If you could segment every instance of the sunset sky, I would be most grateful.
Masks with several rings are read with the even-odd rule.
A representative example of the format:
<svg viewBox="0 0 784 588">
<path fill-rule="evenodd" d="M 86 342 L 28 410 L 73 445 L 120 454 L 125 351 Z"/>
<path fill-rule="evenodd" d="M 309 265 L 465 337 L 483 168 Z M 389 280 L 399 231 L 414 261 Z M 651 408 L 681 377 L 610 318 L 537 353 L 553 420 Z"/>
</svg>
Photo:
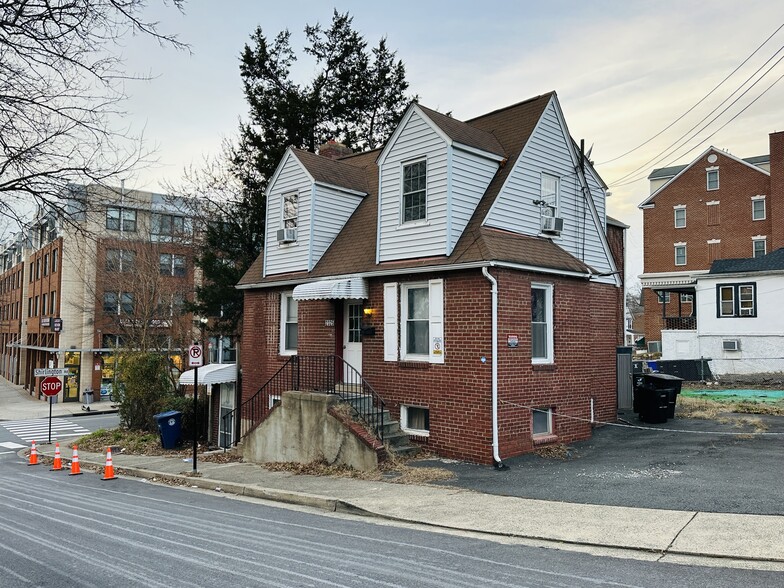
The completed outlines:
<svg viewBox="0 0 784 588">
<path fill-rule="evenodd" d="M 384 35 L 406 65 L 410 89 L 425 105 L 464 120 L 554 89 L 558 94 L 573 138 L 594 146 L 591 158 L 613 194 L 608 201 L 608 213 L 628 224 L 628 284 L 642 271 L 641 211 L 636 207 L 648 194 L 647 176 L 653 168 L 687 162 L 711 144 L 741 157 L 768 154 L 768 133 L 783 129 L 784 80 L 765 92 L 784 72 L 784 28 L 784 2 L 750 0 L 701 2 L 678 1 L 502 2 L 448 1 L 334 2 L 295 0 L 283 2 L 192 0 L 182 14 L 153 2 L 148 12 L 164 32 L 173 32 L 192 47 L 192 55 L 161 47 L 145 38 L 127 39 L 124 50 L 129 71 L 156 76 L 152 81 L 129 83 L 128 123 L 158 150 L 159 164 L 128 180 L 127 186 L 158 191 L 161 181 L 176 182 L 185 167 L 218 153 L 222 139 L 235 136 L 239 120 L 247 114 L 238 71 L 238 56 L 257 24 L 270 38 L 286 27 L 292 32 L 292 46 L 300 52 L 304 39 L 304 24 L 330 23 L 333 7 L 354 15 L 354 27 L 373 45 Z M 717 90 L 674 125 L 632 153 L 625 154 L 663 130 L 707 95 L 772 34 L 772 38 Z M 303 58 L 294 71 L 303 83 L 312 75 L 312 64 Z M 728 110 L 709 125 L 710 120 L 729 105 Z M 712 116 L 711 111 L 738 89 Z M 667 150 L 683 137 L 682 146 Z M 759 77 L 760 81 L 739 98 Z"/>
</svg>

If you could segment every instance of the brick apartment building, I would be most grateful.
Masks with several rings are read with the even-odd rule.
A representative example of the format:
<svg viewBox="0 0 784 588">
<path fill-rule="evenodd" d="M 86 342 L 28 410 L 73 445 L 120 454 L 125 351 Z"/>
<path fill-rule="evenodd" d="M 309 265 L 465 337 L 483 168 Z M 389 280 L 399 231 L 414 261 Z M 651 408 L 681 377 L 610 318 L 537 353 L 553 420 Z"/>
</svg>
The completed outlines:
<svg viewBox="0 0 784 588">
<path fill-rule="evenodd" d="M 0 327 L 2 376 L 37 396 L 40 379 L 34 376 L 35 368 L 64 367 L 71 369 L 58 402 L 81 402 L 84 390 L 93 390 L 95 402 L 109 395 L 114 381 L 114 353 L 118 347 L 128 346 L 164 350 L 176 358 L 181 347 L 192 342 L 194 334 L 193 316 L 182 311 L 183 303 L 193 295 L 195 279 L 191 220 L 183 200 L 149 192 L 91 186 L 72 186 L 64 202 L 69 217 L 50 211 L 41 211 L 30 228 L 18 235 L 0 250 L 3 272 L 0 276 Z"/>
<path fill-rule="evenodd" d="M 606 187 L 591 166 L 581 158 L 568 132 L 554 92 L 463 122 L 418 105 L 411 105 L 384 149 L 332 159 L 325 148 L 318 155 L 289 148 L 267 188 L 265 250 L 239 283 L 245 294 L 242 346 L 243 401 L 249 406 L 292 366 L 305 370 L 310 358 L 335 356 L 335 367 L 325 366 L 329 376 L 345 383 L 354 371 L 378 394 L 409 440 L 444 456 L 500 465 L 501 459 L 533 450 L 535 446 L 590 437 L 591 420 L 613 420 L 616 414 L 615 347 L 623 342 L 623 254 L 625 225 L 605 216 Z M 266 418 L 262 416 L 240 412 L 240 419 Z"/>
<path fill-rule="evenodd" d="M 639 205 L 643 212 L 644 247 L 642 283 L 645 335 L 649 351 L 661 351 L 662 331 L 696 330 L 699 317 L 694 300 L 698 277 L 707 275 L 715 260 L 759 257 L 784 247 L 784 132 L 776 132 L 769 135 L 770 154 L 742 159 L 712 146 L 688 164 L 653 170 L 649 177 L 651 195 Z M 704 312 L 715 312 L 712 305 Z"/>
</svg>

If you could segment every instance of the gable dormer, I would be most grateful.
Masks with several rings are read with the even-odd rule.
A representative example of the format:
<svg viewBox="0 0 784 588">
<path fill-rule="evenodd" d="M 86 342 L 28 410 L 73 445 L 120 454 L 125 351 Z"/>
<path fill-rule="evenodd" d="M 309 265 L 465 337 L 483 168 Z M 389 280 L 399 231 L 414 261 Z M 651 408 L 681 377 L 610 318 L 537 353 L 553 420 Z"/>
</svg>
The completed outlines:
<svg viewBox="0 0 784 588">
<path fill-rule="evenodd" d="M 505 156 L 503 148 L 492 134 L 413 103 L 409 108 L 377 160 L 379 171 L 379 194 L 376 263 L 421 257 L 449 256 Z"/>
<path fill-rule="evenodd" d="M 267 187 L 267 204 L 264 246 L 264 275 L 305 271 L 311 271 L 368 192 L 363 169 L 298 149 L 288 148 Z"/>
</svg>

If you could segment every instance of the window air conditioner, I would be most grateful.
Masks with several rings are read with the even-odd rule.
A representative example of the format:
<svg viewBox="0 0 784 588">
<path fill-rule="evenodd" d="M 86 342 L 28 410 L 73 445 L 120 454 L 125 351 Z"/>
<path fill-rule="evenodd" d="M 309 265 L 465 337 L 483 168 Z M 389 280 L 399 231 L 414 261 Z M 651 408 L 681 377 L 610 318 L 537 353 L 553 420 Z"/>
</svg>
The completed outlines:
<svg viewBox="0 0 784 588">
<path fill-rule="evenodd" d="M 649 353 L 651 354 L 656 353 L 661 353 L 661 341 L 651 341 L 647 343 L 648 354 Z"/>
<path fill-rule="evenodd" d="M 557 217 L 544 216 L 542 219 L 542 232 L 560 234 L 563 229 L 563 218 Z"/>
<path fill-rule="evenodd" d="M 297 240 L 297 228 L 285 228 L 277 230 L 277 241 L 280 243 L 286 243 L 293 242 Z"/>
<path fill-rule="evenodd" d="M 740 341 L 736 339 L 730 340 L 722 340 L 722 346 L 724 351 L 740 351 Z"/>
</svg>

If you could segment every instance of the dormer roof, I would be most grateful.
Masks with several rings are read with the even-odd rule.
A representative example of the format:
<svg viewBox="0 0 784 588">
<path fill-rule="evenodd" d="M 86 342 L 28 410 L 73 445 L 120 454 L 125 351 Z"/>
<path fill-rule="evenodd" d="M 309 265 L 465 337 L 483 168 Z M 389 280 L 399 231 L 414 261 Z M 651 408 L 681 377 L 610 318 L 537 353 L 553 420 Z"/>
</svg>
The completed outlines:
<svg viewBox="0 0 784 588">
<path fill-rule="evenodd" d="M 311 152 L 295 148 L 291 148 L 292 153 L 300 162 L 316 183 L 339 187 L 364 194 L 368 193 L 367 179 L 363 170 L 340 160 L 335 160 L 315 154 Z"/>
<path fill-rule="evenodd" d="M 478 149 L 485 152 L 505 157 L 507 156 L 506 152 L 496 137 L 491 133 L 421 105 L 417 105 L 419 109 L 452 140 L 457 143 Z"/>
</svg>

